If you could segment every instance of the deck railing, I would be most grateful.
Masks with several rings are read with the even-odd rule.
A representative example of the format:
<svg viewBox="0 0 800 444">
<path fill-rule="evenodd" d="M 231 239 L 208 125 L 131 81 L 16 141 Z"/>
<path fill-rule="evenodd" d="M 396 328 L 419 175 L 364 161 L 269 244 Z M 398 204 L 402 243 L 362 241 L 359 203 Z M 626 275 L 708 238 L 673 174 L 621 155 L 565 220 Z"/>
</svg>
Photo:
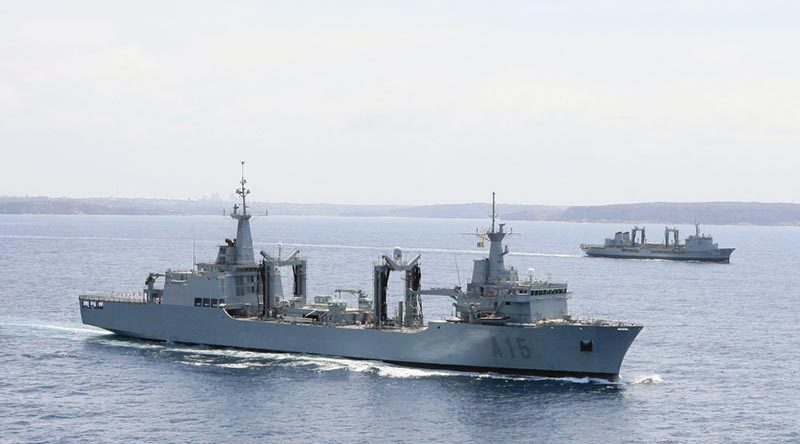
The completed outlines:
<svg viewBox="0 0 800 444">
<path fill-rule="evenodd" d="M 79 295 L 79 301 L 104 302 L 112 302 L 135 303 L 148 303 L 147 299 L 144 293 L 138 292 L 133 293 L 119 293 L 99 295 Z"/>
</svg>

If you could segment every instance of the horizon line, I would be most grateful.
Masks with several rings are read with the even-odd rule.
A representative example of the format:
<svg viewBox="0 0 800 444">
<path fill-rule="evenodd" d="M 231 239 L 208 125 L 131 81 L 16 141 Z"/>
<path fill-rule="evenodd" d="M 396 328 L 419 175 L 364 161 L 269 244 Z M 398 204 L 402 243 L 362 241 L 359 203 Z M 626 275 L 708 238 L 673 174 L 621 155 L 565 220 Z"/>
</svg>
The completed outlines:
<svg viewBox="0 0 800 444">
<path fill-rule="evenodd" d="M 694 201 L 688 200 L 654 200 L 652 201 L 624 202 L 585 204 L 550 204 L 538 203 L 498 202 L 497 206 L 538 206 L 563 208 L 578 207 L 594 207 L 628 205 L 661 204 L 773 204 L 800 205 L 796 202 L 751 200 L 747 201 L 721 200 Z M 108 199 L 119 200 L 152 200 L 186 202 L 200 202 L 204 201 L 226 203 L 234 203 L 236 200 L 216 199 L 205 196 L 197 198 L 148 197 L 87 196 L 83 197 L 36 195 L 0 195 L 0 199 L 53 199 L 76 200 Z M 375 207 L 380 206 L 407 207 L 420 207 L 458 205 L 474 205 L 478 204 L 491 205 L 491 201 L 485 202 L 480 201 L 416 204 L 386 203 L 353 203 L 331 202 L 300 202 L 253 200 L 252 204 L 278 204 L 301 205 L 329 205 Z"/>
</svg>

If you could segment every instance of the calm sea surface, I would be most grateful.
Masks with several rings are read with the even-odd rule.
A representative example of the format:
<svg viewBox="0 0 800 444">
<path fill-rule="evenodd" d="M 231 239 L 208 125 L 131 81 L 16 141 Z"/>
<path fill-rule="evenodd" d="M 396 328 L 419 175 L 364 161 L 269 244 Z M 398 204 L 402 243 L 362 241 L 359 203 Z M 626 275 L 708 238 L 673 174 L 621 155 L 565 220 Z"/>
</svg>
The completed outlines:
<svg viewBox="0 0 800 444">
<path fill-rule="evenodd" d="M 34 216 L 0 216 L 0 442 L 56 441 L 237 442 L 294 441 L 359 442 L 407 441 L 486 442 L 800 442 L 800 259 L 800 229 L 791 227 L 704 226 L 722 246 L 737 247 L 730 265 L 585 258 L 580 254 L 579 243 L 599 241 L 625 225 L 514 222 L 507 262 L 526 276 L 532 267 L 537 277 L 568 281 L 574 294 L 569 310 L 576 316 L 641 322 L 646 326 L 627 354 L 619 383 L 573 379 L 522 378 L 401 368 L 378 363 L 152 343 L 122 338 L 81 324 L 77 297 L 80 293 L 141 291 L 147 272 L 192 266 L 193 238 L 198 260 L 213 257 L 216 244 L 235 233 L 235 223 L 220 217 Z M 277 253 L 299 248 L 309 259 L 309 295 L 331 294 L 335 288 L 371 288 L 371 263 L 395 246 L 423 257 L 423 286 L 454 286 L 471 276 L 471 262 L 484 254 L 470 237 L 459 234 L 485 225 L 485 221 L 454 220 L 269 217 L 253 221 L 255 247 Z M 423 304 L 428 320 L 448 316 L 452 307 L 445 298 L 427 297 Z M 400 277 L 392 276 L 390 298 L 400 298 Z M 662 225 L 649 224 L 650 239 L 658 239 Z"/>
</svg>

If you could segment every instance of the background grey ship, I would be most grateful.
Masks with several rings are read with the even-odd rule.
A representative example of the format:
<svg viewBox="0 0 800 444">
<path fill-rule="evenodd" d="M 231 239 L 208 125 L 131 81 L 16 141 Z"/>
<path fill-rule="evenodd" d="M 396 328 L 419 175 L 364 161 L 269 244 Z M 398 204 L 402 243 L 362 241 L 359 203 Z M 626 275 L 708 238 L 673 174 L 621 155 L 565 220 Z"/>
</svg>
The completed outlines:
<svg viewBox="0 0 800 444">
<path fill-rule="evenodd" d="M 501 245 L 507 234 L 502 223 L 496 228 L 494 212 L 491 229 L 478 235 L 490 242 L 489 257 L 475 261 L 472 278 L 466 287 L 421 289 L 420 255 L 407 260 L 398 248 L 391 257 L 383 256 L 373 269 L 373 298 L 368 298 L 362 290 L 335 290 L 338 297 L 320 296 L 309 302 L 306 293 L 306 260 L 296 251 L 287 257 L 273 257 L 262 251 L 257 263 L 253 249 L 246 198 L 249 193 L 243 173 L 238 192 L 242 200 L 230 215 L 238 222 L 236 239 L 226 239 L 213 263 L 200 263 L 188 270 L 149 274 L 144 293 L 124 297 L 80 295 L 81 321 L 126 336 L 152 340 L 282 352 L 292 352 L 372 360 L 418 367 L 551 376 L 589 376 L 616 380 L 624 357 L 642 325 L 607 321 L 579 321 L 568 315 L 567 302 L 571 295 L 566 284 L 534 279 L 520 280 L 517 269 L 505 267 L 504 257 L 509 251 Z M 449 296 L 454 302 L 455 316 L 446 320 L 425 322 L 422 309 L 421 295 Z M 387 286 L 391 271 L 405 274 L 405 297 L 399 302 L 392 318 L 388 315 Z M 280 267 L 292 267 L 293 291 L 289 299 L 282 296 Z M 156 288 L 156 281 L 163 276 L 163 287 Z M 352 308 L 343 295 L 353 296 Z"/>
<path fill-rule="evenodd" d="M 687 237 L 685 243 L 681 244 L 679 238 L 679 229 L 665 227 L 664 236 L 664 243 L 659 244 L 646 242 L 645 228 L 633 227 L 630 232 L 616 232 L 614 238 L 606 239 L 603 245 L 583 244 L 579 247 L 589 256 L 617 258 L 640 259 L 658 259 L 728 263 L 735 248 L 719 248 L 710 235 L 701 234 L 699 224 L 695 222 L 695 234 Z"/>
</svg>

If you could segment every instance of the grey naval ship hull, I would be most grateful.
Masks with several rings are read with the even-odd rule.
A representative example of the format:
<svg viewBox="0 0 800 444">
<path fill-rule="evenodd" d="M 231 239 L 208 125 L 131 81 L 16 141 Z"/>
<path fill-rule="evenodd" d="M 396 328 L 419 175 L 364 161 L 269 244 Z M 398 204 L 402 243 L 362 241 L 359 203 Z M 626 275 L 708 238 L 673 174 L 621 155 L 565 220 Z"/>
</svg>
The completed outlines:
<svg viewBox="0 0 800 444">
<path fill-rule="evenodd" d="M 616 381 L 625 354 L 642 327 L 635 325 L 554 322 L 520 326 L 498 326 L 439 321 L 431 321 L 426 328 L 405 330 L 364 328 L 359 326 L 337 327 L 292 323 L 283 321 L 233 318 L 222 308 L 200 308 L 161 304 L 106 301 L 102 309 L 81 307 L 82 322 L 122 335 L 141 339 L 276 352 L 288 352 L 380 361 L 414 367 L 546 376 L 563 376 L 594 377 Z"/>
<path fill-rule="evenodd" d="M 645 248 L 627 247 L 623 248 L 603 247 L 581 247 L 588 256 L 597 257 L 628 259 L 657 259 L 677 261 L 691 261 L 706 262 L 729 263 L 733 248 L 725 248 L 707 252 L 665 251 L 655 251 Z"/>
</svg>

